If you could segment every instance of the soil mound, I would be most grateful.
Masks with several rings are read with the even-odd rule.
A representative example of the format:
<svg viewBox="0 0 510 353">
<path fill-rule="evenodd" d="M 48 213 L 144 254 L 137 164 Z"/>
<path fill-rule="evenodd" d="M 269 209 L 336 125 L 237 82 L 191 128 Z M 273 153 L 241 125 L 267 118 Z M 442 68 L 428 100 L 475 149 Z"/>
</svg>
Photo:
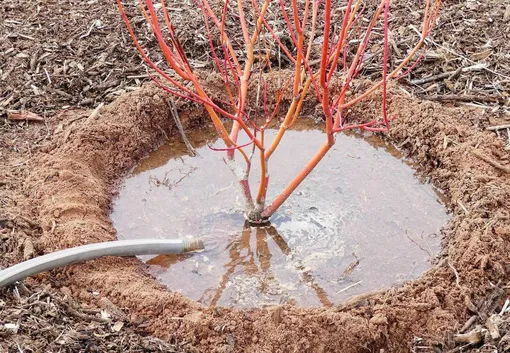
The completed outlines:
<svg viewBox="0 0 510 353">
<path fill-rule="evenodd" d="M 76 296 L 90 303 L 106 297 L 116 305 L 132 312 L 135 318 L 147 320 L 149 332 L 169 341 L 185 342 L 198 351 L 268 351 L 336 351 L 349 352 L 378 351 L 379 347 L 393 352 L 408 349 L 409 343 L 418 337 L 421 345 L 443 344 L 449 340 L 448 334 L 460 328 L 471 315 L 476 314 L 480 324 L 502 304 L 510 230 L 508 223 L 510 204 L 509 175 L 486 161 L 509 162 L 501 140 L 472 126 L 471 119 L 481 111 L 446 108 L 434 103 L 417 101 L 406 97 L 392 96 L 389 112 L 398 116 L 387 138 L 408 153 L 418 165 L 421 175 L 428 178 L 448 196 L 452 219 L 444 231 L 444 250 L 436 266 L 415 281 L 386 291 L 364 294 L 334 308 L 297 308 L 291 305 L 246 311 L 240 311 L 223 308 L 204 308 L 178 294 L 166 291 L 144 272 L 143 265 L 135 259 L 108 258 L 74 266 L 53 273 L 59 284 L 69 287 Z M 28 197 L 38 211 L 42 234 L 36 243 L 36 249 L 46 252 L 71 246 L 114 239 L 115 233 L 109 220 L 110 202 L 118 182 L 137 162 L 166 138 L 174 138 L 172 122 L 165 95 L 149 84 L 142 89 L 124 96 L 101 111 L 95 119 L 80 119 L 56 136 L 46 150 L 38 156 L 26 183 Z M 182 111 L 181 118 L 186 127 L 201 123 L 202 111 L 198 109 Z M 379 112 L 378 102 L 368 102 L 352 113 L 374 116 Z M 71 112 L 64 120 L 74 119 Z"/>
</svg>

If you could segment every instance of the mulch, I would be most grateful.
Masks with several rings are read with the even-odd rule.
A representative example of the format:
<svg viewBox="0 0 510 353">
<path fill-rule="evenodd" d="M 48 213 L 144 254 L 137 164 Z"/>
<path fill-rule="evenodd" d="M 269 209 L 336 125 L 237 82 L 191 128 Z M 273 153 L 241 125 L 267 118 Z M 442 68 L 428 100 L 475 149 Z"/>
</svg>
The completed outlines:
<svg viewBox="0 0 510 353">
<path fill-rule="evenodd" d="M 15 195 L 23 193 L 23 181 L 29 172 L 31 155 L 46 147 L 55 124 L 48 124 L 57 113 L 67 109 L 89 109 L 111 102 L 126 92 L 135 90 L 149 80 L 146 69 L 127 35 L 114 2 L 109 0 L 71 1 L 53 0 L 40 2 L 25 0 L 2 0 L 0 7 L 0 158 L 16 162 L 7 169 L 0 170 L 0 208 L 0 268 L 35 255 L 30 239 L 41 230 L 30 223 L 30 214 L 10 214 L 14 210 L 30 208 L 16 204 L 20 198 Z M 491 120 L 480 122 L 482 128 L 492 125 L 507 126 L 510 122 L 510 4 L 500 1 L 451 0 L 445 3 L 436 29 L 427 40 L 427 49 L 415 71 L 400 80 L 402 90 L 419 97 L 449 104 L 476 106 L 490 112 Z M 76 302 L 65 288 L 56 289 L 49 286 L 42 288 L 24 285 L 0 291 L 0 352 L 92 352 L 115 351 L 140 352 L 183 352 L 181 342 L 171 344 L 149 336 L 144 332 L 144 323 L 135 321 L 126 312 L 110 303 L 95 307 Z M 480 324 L 465 325 L 459 332 L 451 352 L 459 352 L 471 349 L 477 352 L 510 351 L 510 321 L 508 313 L 497 309 L 493 304 L 502 300 L 503 292 L 496 300 L 489 297 L 485 306 L 473 316 Z M 185 50 L 193 57 L 193 64 L 200 69 L 209 69 L 206 54 L 207 42 L 202 34 L 201 19 L 191 0 L 167 2 L 175 11 L 175 17 Z M 422 13 L 412 10 L 415 1 L 394 1 L 392 13 L 392 51 L 405 53 L 418 38 L 417 28 L 413 27 Z M 137 14 L 133 20 L 144 44 L 158 61 L 157 45 L 144 24 L 141 15 Z M 13 122 L 6 119 L 9 111 L 31 111 L 44 118 L 44 122 L 37 125 L 26 122 Z M 363 74 L 366 78 L 374 78 L 377 55 L 367 56 Z M 493 130 L 505 140 L 510 137 L 507 127 Z M 424 351 L 418 337 L 412 349 L 417 352 Z"/>
<path fill-rule="evenodd" d="M 0 290 L 0 352 L 142 352 L 186 352 L 178 346 L 147 335 L 145 331 L 143 322 L 135 323 L 120 309 L 106 299 L 102 299 L 102 307 L 95 308 L 91 307 L 83 308 L 72 299 L 69 289 L 63 287 L 57 290 L 48 285 L 43 288 L 27 286 L 22 284 L 15 287 L 11 290 Z"/>
<path fill-rule="evenodd" d="M 69 1 L 53 0 L 42 3 L 25 0 L 4 0 L 0 6 L 0 116 L 8 110 L 28 110 L 43 116 L 52 115 L 62 109 L 79 106 L 91 107 L 110 102 L 125 92 L 134 90 L 149 79 L 145 68 L 125 29 L 114 2 L 109 0 Z M 427 45 L 420 63 L 412 73 L 401 79 L 411 92 L 421 97 L 436 100 L 467 103 L 484 107 L 505 106 L 500 110 L 508 112 L 510 83 L 510 6 L 503 1 L 492 0 L 481 3 L 477 1 L 447 1 L 443 6 L 437 28 L 426 41 Z M 196 68 L 211 68 L 206 53 L 208 45 L 200 13 L 190 0 L 182 1 L 168 1 L 181 42 Z M 421 13 L 412 1 L 400 1 L 392 4 L 391 21 L 391 49 L 396 57 L 402 56 L 418 41 Z M 150 34 L 142 16 L 134 7 L 125 5 L 143 44 L 156 62 L 162 59 L 155 40 Z M 374 79 L 378 63 L 379 52 L 366 54 L 363 75 Z M 377 0 L 367 1 L 367 16 Z"/>
</svg>

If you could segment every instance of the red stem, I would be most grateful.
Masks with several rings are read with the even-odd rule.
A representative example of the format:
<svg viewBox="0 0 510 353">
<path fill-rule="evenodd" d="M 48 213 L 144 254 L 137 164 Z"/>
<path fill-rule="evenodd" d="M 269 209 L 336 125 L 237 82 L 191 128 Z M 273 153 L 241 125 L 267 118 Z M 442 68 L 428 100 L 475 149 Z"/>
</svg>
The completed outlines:
<svg viewBox="0 0 510 353">
<path fill-rule="evenodd" d="M 208 144 L 208 148 L 214 151 L 223 151 L 221 152 L 230 151 L 234 151 L 244 147 L 246 147 L 254 143 L 255 138 L 254 137 L 251 141 L 245 144 L 232 147 L 222 148 L 215 148 Z"/>
<path fill-rule="evenodd" d="M 420 61 L 424 58 L 425 53 L 426 52 L 422 53 L 412 65 L 403 73 L 393 78 L 396 80 L 398 80 L 407 75 L 413 70 Z"/>
<path fill-rule="evenodd" d="M 384 122 L 387 130 L 389 128 L 389 123 L 387 115 L 387 72 L 389 48 L 389 31 L 388 27 L 389 7 L 390 0 L 385 0 L 384 17 L 384 42 L 383 65 L 383 71 L 382 78 L 383 82 L 382 87 L 382 109 Z"/>
</svg>

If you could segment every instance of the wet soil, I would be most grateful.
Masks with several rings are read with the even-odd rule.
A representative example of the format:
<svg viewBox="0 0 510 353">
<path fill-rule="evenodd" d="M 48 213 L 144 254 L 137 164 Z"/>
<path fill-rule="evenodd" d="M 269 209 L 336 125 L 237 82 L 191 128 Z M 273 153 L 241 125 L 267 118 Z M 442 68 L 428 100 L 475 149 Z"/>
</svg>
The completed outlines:
<svg viewBox="0 0 510 353">
<path fill-rule="evenodd" d="M 376 136 L 367 139 L 352 134 L 339 136 L 335 145 L 326 158 L 302 184 L 271 220 L 271 226 L 256 229 L 246 225 L 236 183 L 223 160 L 224 154 L 210 149 L 223 147 L 213 130 L 198 129 L 187 135 L 199 156 L 191 157 L 184 142 L 180 140 L 167 143 L 143 160 L 125 180 L 113 205 L 112 220 L 120 238 L 165 238 L 193 236 L 202 238 L 206 244 L 206 251 L 193 255 L 142 257 L 152 265 L 150 272 L 171 289 L 205 305 L 250 308 L 292 303 L 298 306 L 332 306 L 352 296 L 416 278 L 430 267 L 434 256 L 439 253 L 440 230 L 448 218 L 433 187 L 419 183 L 413 176 L 413 171 L 405 162 L 394 157 L 400 155 L 399 151 Z M 269 200 L 273 198 L 324 142 L 324 133 L 317 128 L 323 126 L 308 119 L 286 133 L 284 141 L 271 160 Z M 253 164 L 250 179 L 253 187 L 257 187 L 258 165 Z M 270 129 L 265 132 L 266 143 L 270 143 L 277 130 Z M 243 134 L 239 143 L 244 144 L 250 140 Z"/>
</svg>

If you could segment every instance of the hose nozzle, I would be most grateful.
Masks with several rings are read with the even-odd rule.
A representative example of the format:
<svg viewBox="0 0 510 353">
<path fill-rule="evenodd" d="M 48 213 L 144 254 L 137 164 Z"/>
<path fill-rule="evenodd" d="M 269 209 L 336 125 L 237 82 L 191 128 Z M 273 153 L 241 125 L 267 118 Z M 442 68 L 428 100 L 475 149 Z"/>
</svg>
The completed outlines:
<svg viewBox="0 0 510 353">
<path fill-rule="evenodd" d="M 184 252 L 188 252 L 200 250 L 204 250 L 205 247 L 204 246 L 203 240 L 199 239 L 184 239 L 183 242 L 184 248 Z"/>
</svg>

